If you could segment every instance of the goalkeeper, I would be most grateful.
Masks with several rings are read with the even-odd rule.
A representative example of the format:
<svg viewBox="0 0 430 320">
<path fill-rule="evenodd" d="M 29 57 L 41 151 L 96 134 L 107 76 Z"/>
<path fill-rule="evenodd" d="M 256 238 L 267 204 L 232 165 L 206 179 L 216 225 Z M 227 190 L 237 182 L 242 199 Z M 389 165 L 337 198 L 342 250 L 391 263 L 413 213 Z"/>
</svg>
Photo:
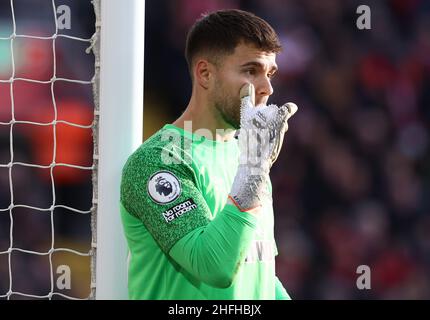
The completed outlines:
<svg viewBox="0 0 430 320">
<path fill-rule="evenodd" d="M 238 10 L 224 10 L 204 16 L 191 28 L 187 38 L 186 55 L 193 84 L 193 92 L 188 106 L 182 116 L 172 124 L 167 124 L 131 155 L 123 169 L 120 204 L 122 221 L 130 252 L 128 288 L 130 299 L 247 299 L 291 299 L 275 273 L 275 257 L 277 253 L 274 237 L 273 211 L 269 171 L 279 152 L 288 126 L 287 121 L 298 109 L 292 102 L 280 107 L 265 104 L 272 93 L 271 79 L 276 71 L 276 55 L 281 48 L 277 35 L 267 22 L 250 13 Z M 199 132 L 186 129 L 190 123 Z"/>
</svg>

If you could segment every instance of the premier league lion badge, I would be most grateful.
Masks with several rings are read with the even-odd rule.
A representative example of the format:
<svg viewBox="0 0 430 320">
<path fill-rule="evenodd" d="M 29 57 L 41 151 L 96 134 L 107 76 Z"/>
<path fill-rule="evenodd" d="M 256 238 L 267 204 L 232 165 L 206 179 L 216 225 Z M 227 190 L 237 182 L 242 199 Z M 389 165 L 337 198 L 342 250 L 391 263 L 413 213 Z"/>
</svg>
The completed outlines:
<svg viewBox="0 0 430 320">
<path fill-rule="evenodd" d="M 180 196 L 181 192 L 181 185 L 178 178 L 172 173 L 168 171 L 158 171 L 149 178 L 147 189 L 148 193 L 154 202 L 161 204 L 167 204 L 172 202 Z"/>
</svg>

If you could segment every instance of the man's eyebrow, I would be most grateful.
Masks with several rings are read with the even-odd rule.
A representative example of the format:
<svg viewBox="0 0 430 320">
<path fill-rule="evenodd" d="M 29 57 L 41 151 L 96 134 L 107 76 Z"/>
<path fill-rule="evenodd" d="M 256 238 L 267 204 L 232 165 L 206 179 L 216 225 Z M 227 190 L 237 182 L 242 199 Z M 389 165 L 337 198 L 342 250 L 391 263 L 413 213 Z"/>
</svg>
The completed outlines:
<svg viewBox="0 0 430 320">
<path fill-rule="evenodd" d="M 246 63 L 240 66 L 243 67 L 241 68 L 246 67 L 253 66 L 259 68 L 264 69 L 264 65 L 260 62 L 256 61 L 251 61 Z M 272 72 L 276 72 L 278 69 L 279 68 L 275 65 L 269 70 Z"/>
</svg>

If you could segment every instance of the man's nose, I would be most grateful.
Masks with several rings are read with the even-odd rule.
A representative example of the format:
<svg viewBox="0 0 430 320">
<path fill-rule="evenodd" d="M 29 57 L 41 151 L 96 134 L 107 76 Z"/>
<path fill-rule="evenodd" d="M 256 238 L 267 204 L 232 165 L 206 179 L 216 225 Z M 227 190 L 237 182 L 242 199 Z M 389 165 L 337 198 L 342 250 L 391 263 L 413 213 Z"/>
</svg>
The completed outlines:
<svg viewBox="0 0 430 320">
<path fill-rule="evenodd" d="M 266 98 L 273 94 L 273 88 L 270 81 L 269 77 L 265 76 L 260 79 L 259 79 L 258 83 L 255 84 L 257 100 L 267 97 Z"/>
</svg>

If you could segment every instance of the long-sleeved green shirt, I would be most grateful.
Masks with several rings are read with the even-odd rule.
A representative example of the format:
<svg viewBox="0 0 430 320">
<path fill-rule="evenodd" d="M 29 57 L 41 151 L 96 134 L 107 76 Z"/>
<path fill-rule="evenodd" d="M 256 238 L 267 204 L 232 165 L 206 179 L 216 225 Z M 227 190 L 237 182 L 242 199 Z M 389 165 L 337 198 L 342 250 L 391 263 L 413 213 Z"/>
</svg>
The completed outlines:
<svg viewBox="0 0 430 320">
<path fill-rule="evenodd" d="M 238 167 L 238 149 L 237 140 L 222 142 L 213 141 L 171 125 L 166 125 L 131 155 L 123 169 L 121 188 L 121 217 L 130 252 L 129 271 L 129 298 L 137 299 L 289 299 L 288 294 L 275 275 L 275 257 L 277 253 L 274 237 L 272 201 L 265 202 L 259 216 L 239 211 L 234 205 L 227 204 L 227 198 Z"/>
</svg>

